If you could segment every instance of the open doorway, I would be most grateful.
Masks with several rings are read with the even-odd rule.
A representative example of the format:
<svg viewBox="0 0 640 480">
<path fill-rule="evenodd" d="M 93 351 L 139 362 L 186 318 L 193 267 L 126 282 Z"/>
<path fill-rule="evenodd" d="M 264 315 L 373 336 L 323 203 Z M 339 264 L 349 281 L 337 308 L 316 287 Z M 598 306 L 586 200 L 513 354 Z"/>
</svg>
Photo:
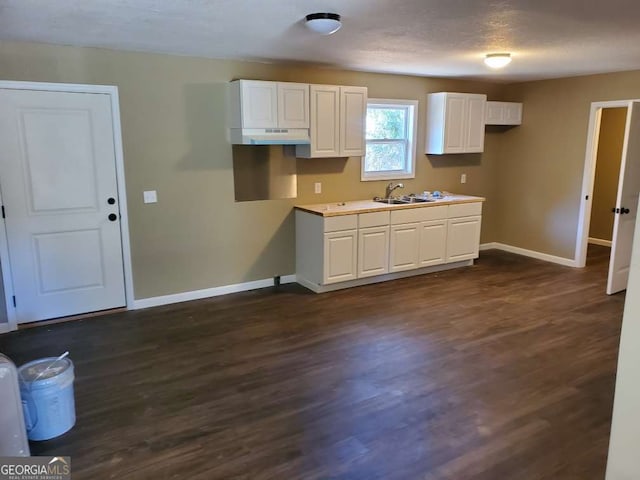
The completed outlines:
<svg viewBox="0 0 640 480">
<path fill-rule="evenodd" d="M 604 254 L 610 257 L 607 284 L 607 293 L 612 294 L 626 289 L 630 262 L 633 233 L 638 207 L 638 197 L 640 191 L 640 104 L 636 99 L 627 101 L 600 102 L 592 103 L 583 181 L 583 199 L 581 203 L 575 260 L 578 267 L 586 266 L 588 252 L 601 258 Z"/>
<path fill-rule="evenodd" d="M 610 256 L 614 223 L 614 217 L 612 210 L 616 203 L 627 113 L 628 107 L 602 108 L 596 155 L 596 160 L 591 212 L 588 239 L 589 247 L 587 251 L 587 265 L 590 261 L 592 256 Z"/>
</svg>

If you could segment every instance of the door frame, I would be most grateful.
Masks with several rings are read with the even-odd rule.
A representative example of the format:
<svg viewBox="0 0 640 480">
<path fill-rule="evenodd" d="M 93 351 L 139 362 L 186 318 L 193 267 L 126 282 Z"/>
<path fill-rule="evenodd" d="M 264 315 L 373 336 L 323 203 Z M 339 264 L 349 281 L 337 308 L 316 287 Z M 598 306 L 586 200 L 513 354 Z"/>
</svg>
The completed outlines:
<svg viewBox="0 0 640 480">
<path fill-rule="evenodd" d="M 76 93 L 104 94 L 109 96 L 111 109 L 117 186 L 120 217 L 120 232 L 122 248 L 126 306 L 129 310 L 134 308 L 134 293 L 127 205 L 124 162 L 120 116 L 118 86 L 35 82 L 11 81 L 0 81 L 0 89 L 42 91 Z M 0 221 L 0 261 L 2 265 L 2 278 L 4 285 L 7 319 L 8 317 L 9 330 L 17 330 L 18 325 L 15 310 L 12 306 L 14 293 L 5 220 Z"/>
<path fill-rule="evenodd" d="M 640 101 L 639 99 L 631 99 L 629 100 L 603 101 L 591 103 L 585 158 L 581 198 L 579 211 L 575 253 L 574 260 L 575 266 L 581 268 L 586 266 L 586 261 L 589 231 L 591 217 L 593 194 L 598 146 L 601 123 L 602 109 L 611 108 L 627 107 L 629 114 L 632 103 Z M 626 127 L 628 128 L 629 116 L 627 116 Z"/>
</svg>

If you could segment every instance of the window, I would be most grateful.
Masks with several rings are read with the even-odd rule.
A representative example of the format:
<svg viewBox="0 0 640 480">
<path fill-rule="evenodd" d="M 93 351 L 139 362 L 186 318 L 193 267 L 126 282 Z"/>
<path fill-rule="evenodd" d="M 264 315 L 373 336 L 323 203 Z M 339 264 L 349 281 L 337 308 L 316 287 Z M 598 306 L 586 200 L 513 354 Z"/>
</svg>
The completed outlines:
<svg viewBox="0 0 640 480">
<path fill-rule="evenodd" d="M 367 108 L 366 127 L 366 153 L 362 160 L 361 181 L 375 180 L 389 180 L 415 177 L 416 110 L 419 101 L 405 100 L 369 99 Z"/>
</svg>

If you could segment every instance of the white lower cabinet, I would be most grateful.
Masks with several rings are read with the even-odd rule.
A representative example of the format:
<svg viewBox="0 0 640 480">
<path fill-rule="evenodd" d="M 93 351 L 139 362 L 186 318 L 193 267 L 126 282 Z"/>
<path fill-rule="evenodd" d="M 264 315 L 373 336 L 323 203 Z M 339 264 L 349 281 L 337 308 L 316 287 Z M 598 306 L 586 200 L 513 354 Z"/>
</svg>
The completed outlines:
<svg viewBox="0 0 640 480">
<path fill-rule="evenodd" d="M 470 202 L 458 204 L 425 206 L 416 208 L 326 217 L 296 210 L 296 273 L 298 282 L 316 291 L 326 291 L 322 286 L 351 281 L 348 285 L 358 285 L 358 280 L 474 259 L 478 257 L 480 235 L 482 202 Z M 387 276 L 381 279 L 394 278 Z"/>
<path fill-rule="evenodd" d="M 368 277 L 388 273 L 389 231 L 389 226 L 379 227 L 375 227 L 360 229 L 358 233 L 358 278 Z"/>
<path fill-rule="evenodd" d="M 357 277 L 357 260 L 358 234 L 357 230 L 349 230 L 327 233 L 324 234 L 324 283 L 328 284 L 356 279 Z"/>
<path fill-rule="evenodd" d="M 420 223 L 411 223 L 407 224 L 394 225 L 390 227 L 389 272 L 398 272 L 418 268 L 419 262 L 419 255 L 420 233 L 421 227 Z"/>
<path fill-rule="evenodd" d="M 388 270 L 389 248 L 389 232 L 390 212 L 387 211 L 358 214 L 358 278 L 362 278 L 385 274 Z"/>
<path fill-rule="evenodd" d="M 447 241 L 447 219 L 435 220 L 420 223 L 420 239 L 418 257 L 418 267 L 425 267 L 445 263 L 446 259 Z"/>
<path fill-rule="evenodd" d="M 478 258 L 480 238 L 482 203 L 477 203 L 467 203 L 450 205 L 448 214 L 447 245 L 446 263 L 450 263 Z"/>
<path fill-rule="evenodd" d="M 465 217 L 452 219 L 448 220 L 447 243 L 447 251 L 446 262 L 449 263 L 478 258 L 481 221 L 481 216 Z"/>
<path fill-rule="evenodd" d="M 408 270 L 445 263 L 448 206 L 435 206 L 422 208 L 399 210 L 391 213 L 392 233 L 392 243 L 390 255 L 390 270 L 395 272 Z"/>
</svg>

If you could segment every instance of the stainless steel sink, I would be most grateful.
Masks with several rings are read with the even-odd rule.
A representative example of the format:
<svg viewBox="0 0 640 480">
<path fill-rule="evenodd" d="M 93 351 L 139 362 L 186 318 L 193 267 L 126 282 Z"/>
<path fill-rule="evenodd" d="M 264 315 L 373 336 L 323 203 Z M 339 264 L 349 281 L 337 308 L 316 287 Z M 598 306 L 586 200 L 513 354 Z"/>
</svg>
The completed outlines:
<svg viewBox="0 0 640 480">
<path fill-rule="evenodd" d="M 403 197 L 403 199 L 401 199 L 407 203 L 424 203 L 436 201 L 432 199 L 427 199 L 419 197 Z"/>
<path fill-rule="evenodd" d="M 406 204 L 410 203 L 410 202 L 399 199 L 393 198 L 385 199 L 379 198 L 373 200 L 379 203 L 380 203 L 396 205 L 397 204 Z"/>
<path fill-rule="evenodd" d="M 433 199 L 427 199 L 419 197 L 404 196 L 399 198 L 382 198 L 378 197 L 374 198 L 375 202 L 393 205 L 403 205 L 415 203 L 422 203 L 433 202 Z"/>
</svg>

